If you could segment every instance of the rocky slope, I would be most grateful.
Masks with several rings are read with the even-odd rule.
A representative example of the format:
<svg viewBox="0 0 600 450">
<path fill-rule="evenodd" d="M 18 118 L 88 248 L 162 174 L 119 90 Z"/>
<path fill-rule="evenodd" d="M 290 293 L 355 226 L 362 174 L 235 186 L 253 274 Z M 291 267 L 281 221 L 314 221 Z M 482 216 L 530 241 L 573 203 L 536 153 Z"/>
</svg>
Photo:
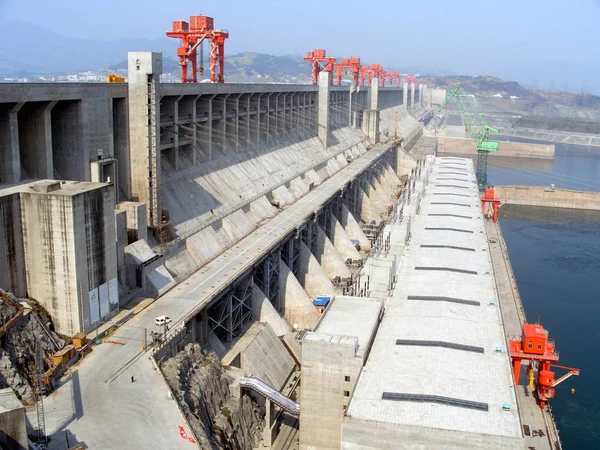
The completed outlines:
<svg viewBox="0 0 600 450">
<path fill-rule="evenodd" d="M 231 396 L 229 386 L 232 380 L 225 372 L 214 352 L 205 352 L 198 343 L 187 344 L 182 352 L 162 363 L 161 369 L 189 421 L 200 447 L 204 449 L 243 450 L 251 450 L 259 442 L 264 423 L 260 416 L 258 407 L 249 397 L 244 395 L 241 400 Z"/>
<path fill-rule="evenodd" d="M 39 320 L 36 312 L 32 311 L 26 315 L 15 325 L 7 331 L 2 338 L 0 349 L 0 388 L 12 387 L 20 399 L 28 400 L 33 396 L 32 384 L 35 371 L 35 356 L 40 343 L 44 349 L 45 359 L 64 346 L 64 342 L 56 334 L 44 329 Z M 12 294 L 0 289 L 0 326 L 9 322 L 18 312 L 16 305 L 25 300 L 17 298 Z"/>
</svg>

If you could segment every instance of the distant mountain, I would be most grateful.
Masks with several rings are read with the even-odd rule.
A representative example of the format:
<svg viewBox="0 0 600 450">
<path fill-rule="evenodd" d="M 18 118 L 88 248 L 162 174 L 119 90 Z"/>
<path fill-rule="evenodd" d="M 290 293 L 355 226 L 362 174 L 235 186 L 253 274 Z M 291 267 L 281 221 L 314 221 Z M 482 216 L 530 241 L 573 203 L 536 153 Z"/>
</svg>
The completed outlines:
<svg viewBox="0 0 600 450">
<path fill-rule="evenodd" d="M 9 76 L 14 76 L 24 72 L 39 74 L 61 73 L 102 69 L 126 59 L 128 51 L 156 51 L 168 54 L 175 54 L 178 42 L 166 38 L 156 39 L 125 39 L 110 41 L 87 39 L 69 38 L 35 25 L 19 22 L 0 23 L 0 75 Z"/>
<path fill-rule="evenodd" d="M 294 81 L 303 82 L 308 81 L 310 74 L 310 65 L 300 57 L 288 56 L 276 56 L 259 53 L 241 53 L 235 55 L 227 56 L 225 60 L 225 67 L 226 79 L 231 82 L 236 82 L 262 79 L 266 82 L 273 82 Z M 163 55 L 163 73 L 178 76 L 180 69 L 176 58 Z M 108 68 L 118 72 L 127 70 L 127 61 L 123 61 Z M 205 59 L 204 63 L 205 71 L 205 78 L 208 77 L 209 62 Z"/>
</svg>

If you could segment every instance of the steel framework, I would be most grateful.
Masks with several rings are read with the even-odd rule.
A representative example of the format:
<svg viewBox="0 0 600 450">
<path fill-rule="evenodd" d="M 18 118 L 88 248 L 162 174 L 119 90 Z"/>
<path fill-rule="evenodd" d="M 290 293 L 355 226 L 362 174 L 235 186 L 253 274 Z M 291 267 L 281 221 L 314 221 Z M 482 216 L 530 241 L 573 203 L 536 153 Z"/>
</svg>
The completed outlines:
<svg viewBox="0 0 600 450">
<path fill-rule="evenodd" d="M 325 49 L 317 49 L 307 53 L 303 60 L 311 62 L 312 72 L 311 70 L 312 82 L 314 85 L 318 84 L 320 71 L 324 71 L 332 74 L 334 66 L 336 59 L 333 57 L 328 57 Z M 334 77 L 330 76 L 330 84 L 333 84 L 333 78 Z"/>
<path fill-rule="evenodd" d="M 476 144 L 478 154 L 477 173 L 477 179 L 478 183 L 481 188 L 486 188 L 488 184 L 487 179 L 487 165 L 488 153 L 498 151 L 499 147 L 499 142 L 489 140 L 489 132 L 497 132 L 500 130 L 488 124 L 485 120 L 479 113 L 472 99 L 460 85 L 458 87 L 447 92 L 446 99 L 439 109 L 440 113 L 445 108 L 451 100 L 455 100 L 464 122 L 466 130 L 470 133 L 471 137 Z"/>
<path fill-rule="evenodd" d="M 224 83 L 224 42 L 230 36 L 227 30 L 214 29 L 214 19 L 207 16 L 198 15 L 190 17 L 189 23 L 185 21 L 176 21 L 172 23 L 172 30 L 167 32 L 166 35 L 168 37 L 181 39 L 181 45 L 177 50 L 177 54 L 182 73 L 181 80 L 183 83 L 192 82 L 197 82 L 197 74 L 203 75 L 204 70 L 202 58 L 198 69 L 197 58 L 197 53 L 199 46 L 202 51 L 202 45 L 205 40 L 209 41 L 210 49 L 210 81 L 216 83 Z M 188 67 L 191 63 L 192 76 L 188 78 Z"/>
</svg>

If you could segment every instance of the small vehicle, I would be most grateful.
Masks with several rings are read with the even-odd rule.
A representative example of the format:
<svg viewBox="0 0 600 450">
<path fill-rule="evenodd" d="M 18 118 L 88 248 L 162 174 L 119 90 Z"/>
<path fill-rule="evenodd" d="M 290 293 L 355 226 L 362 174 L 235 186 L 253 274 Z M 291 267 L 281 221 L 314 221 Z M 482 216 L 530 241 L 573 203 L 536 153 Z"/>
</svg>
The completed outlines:
<svg viewBox="0 0 600 450">
<path fill-rule="evenodd" d="M 160 316 L 155 319 L 155 324 L 158 326 L 164 326 L 171 323 L 171 319 L 168 316 L 164 315 L 162 316 Z"/>
</svg>

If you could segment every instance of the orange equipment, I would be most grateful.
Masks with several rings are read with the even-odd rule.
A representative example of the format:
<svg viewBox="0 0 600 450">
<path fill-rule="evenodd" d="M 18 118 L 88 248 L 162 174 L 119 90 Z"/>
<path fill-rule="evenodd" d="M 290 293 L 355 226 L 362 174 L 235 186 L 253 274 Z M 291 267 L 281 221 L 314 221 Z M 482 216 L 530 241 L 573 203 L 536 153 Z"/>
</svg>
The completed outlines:
<svg viewBox="0 0 600 450">
<path fill-rule="evenodd" d="M 363 66 L 362 70 L 361 79 L 361 83 L 364 87 L 365 83 L 365 78 L 367 78 L 367 86 L 370 86 L 373 78 L 380 79 L 381 81 L 381 86 L 385 88 L 385 82 L 387 77 L 387 73 L 380 64 L 373 64 L 370 66 Z"/>
<path fill-rule="evenodd" d="M 559 356 L 556 350 L 554 341 L 548 338 L 548 331 L 543 328 L 540 324 L 524 324 L 522 328 L 522 335 L 509 340 L 511 358 L 515 382 L 518 386 L 521 366 L 521 362 L 525 360 L 529 361 L 529 368 L 528 373 L 533 373 L 533 368 L 534 364 L 538 364 L 538 377 L 536 389 L 541 409 L 544 408 L 548 400 L 555 397 L 555 387 L 563 381 L 573 375 L 579 375 L 579 369 L 566 367 L 553 364 L 559 360 Z M 551 369 L 552 367 L 561 368 L 570 371 L 555 381 L 555 374 Z"/>
<path fill-rule="evenodd" d="M 177 38 L 181 39 L 181 47 L 178 48 L 177 52 L 182 70 L 181 82 L 197 82 L 197 72 L 203 73 L 203 62 L 201 57 L 201 66 L 199 71 L 197 65 L 197 50 L 204 40 L 210 41 L 210 81 L 217 83 L 224 83 L 224 45 L 225 39 L 229 37 L 229 31 L 214 29 L 214 19 L 207 16 L 198 15 L 196 16 L 190 16 L 190 22 L 180 21 L 176 21 L 172 23 L 172 30 L 166 33 L 167 37 Z M 191 62 L 192 77 L 188 79 L 188 66 Z"/>
<path fill-rule="evenodd" d="M 406 81 L 409 85 L 412 84 L 416 86 L 418 85 L 418 81 L 417 80 L 414 76 L 410 75 L 407 75 L 405 78 L 405 83 Z"/>
<path fill-rule="evenodd" d="M 125 77 L 117 75 L 113 73 L 111 73 L 106 77 L 106 81 L 109 83 L 121 83 L 125 82 Z"/>
<path fill-rule="evenodd" d="M 359 80 L 361 73 L 362 68 L 360 58 L 354 57 L 342 59 L 342 63 L 335 63 L 334 68 L 336 71 L 336 82 L 339 87 L 341 84 L 342 76 L 345 69 L 348 69 L 353 76 L 353 84 L 356 88 L 359 84 Z"/>
<path fill-rule="evenodd" d="M 399 72 L 395 71 L 387 73 L 387 77 L 391 85 L 394 86 L 394 82 L 396 81 L 396 86 L 400 87 L 401 85 L 401 76 Z"/>
<path fill-rule="evenodd" d="M 333 79 L 332 74 L 334 66 L 336 59 L 333 57 L 328 57 L 326 54 L 326 50 L 322 49 L 317 49 L 311 52 L 307 52 L 306 57 L 303 59 L 312 63 L 312 82 L 314 85 L 318 84 L 319 78 L 319 73 L 323 70 L 330 73 L 330 84 L 333 84 Z"/>
<path fill-rule="evenodd" d="M 485 216 L 488 210 L 490 205 L 493 210 L 493 222 L 497 224 L 498 216 L 498 210 L 501 205 L 501 200 L 495 197 L 495 192 L 493 188 L 486 189 L 483 197 L 481 197 L 482 205 L 482 212 Z"/>
</svg>

